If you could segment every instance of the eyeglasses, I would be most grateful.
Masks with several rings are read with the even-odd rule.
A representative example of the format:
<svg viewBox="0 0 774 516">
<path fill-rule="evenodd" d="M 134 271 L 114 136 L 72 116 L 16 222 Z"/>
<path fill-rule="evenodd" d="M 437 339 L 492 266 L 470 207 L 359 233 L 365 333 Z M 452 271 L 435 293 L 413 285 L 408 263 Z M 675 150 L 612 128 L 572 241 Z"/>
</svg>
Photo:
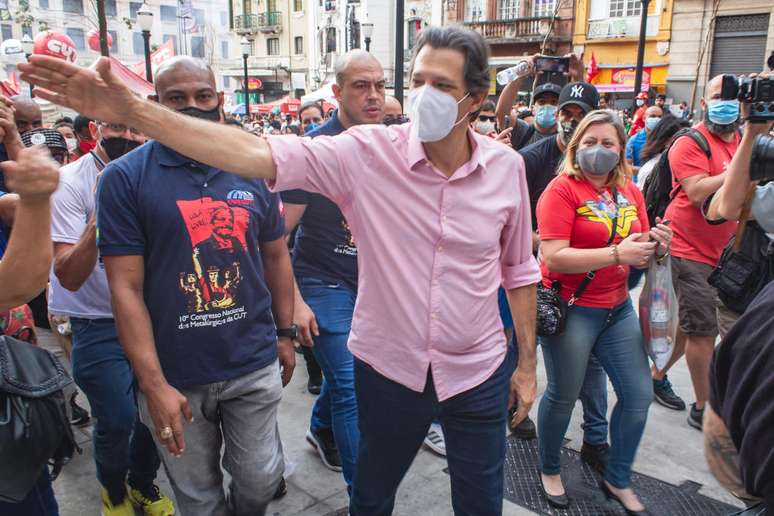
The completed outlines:
<svg viewBox="0 0 774 516">
<path fill-rule="evenodd" d="M 111 130 L 122 133 L 127 131 L 127 125 L 110 123 L 99 122 L 99 126 L 105 127 Z M 137 135 L 143 134 L 140 131 L 134 128 L 128 128 L 128 129 L 132 134 Z"/>
<path fill-rule="evenodd" d="M 383 124 L 388 126 L 393 125 L 399 125 L 408 122 L 408 118 L 403 115 L 386 115 L 383 120 Z"/>
<path fill-rule="evenodd" d="M 479 115 L 479 121 L 483 122 L 487 122 L 487 121 L 491 122 L 495 122 L 496 120 L 496 116 L 493 116 Z"/>
</svg>

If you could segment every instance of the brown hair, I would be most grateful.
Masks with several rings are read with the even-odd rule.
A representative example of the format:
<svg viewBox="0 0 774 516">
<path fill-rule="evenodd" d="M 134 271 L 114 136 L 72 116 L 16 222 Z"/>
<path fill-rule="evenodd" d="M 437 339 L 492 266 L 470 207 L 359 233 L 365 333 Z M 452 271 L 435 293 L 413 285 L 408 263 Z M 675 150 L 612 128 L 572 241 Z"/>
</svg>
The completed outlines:
<svg viewBox="0 0 774 516">
<path fill-rule="evenodd" d="M 565 156 L 559 168 L 561 174 L 569 175 L 577 180 L 584 180 L 585 177 L 576 160 L 576 152 L 585 133 L 591 126 L 609 124 L 615 128 L 617 133 L 620 147 L 619 162 L 609 176 L 607 186 L 624 187 L 632 175 L 632 171 L 625 157 L 626 137 L 624 127 L 618 115 L 610 110 L 596 110 L 589 113 L 582 119 L 566 149 Z"/>
</svg>

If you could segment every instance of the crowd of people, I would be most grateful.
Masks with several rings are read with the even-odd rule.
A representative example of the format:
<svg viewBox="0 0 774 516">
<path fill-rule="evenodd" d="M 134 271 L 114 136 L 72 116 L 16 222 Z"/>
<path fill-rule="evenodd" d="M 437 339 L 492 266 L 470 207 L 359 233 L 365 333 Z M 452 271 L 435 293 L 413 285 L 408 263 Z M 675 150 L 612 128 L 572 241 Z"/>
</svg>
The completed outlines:
<svg viewBox="0 0 774 516">
<path fill-rule="evenodd" d="M 270 501 L 286 494 L 284 453 L 276 420 L 283 390 L 293 376 L 297 350 L 303 353 L 315 401 L 305 438 L 327 468 L 342 473 L 353 515 L 391 515 L 398 487 L 422 443 L 448 460 L 454 514 L 502 514 L 506 426 L 517 439 L 538 439 L 541 490 L 551 507 L 567 509 L 572 502 L 562 482 L 560 452 L 577 399 L 583 405 L 582 459 L 599 473 L 599 491 L 630 514 L 650 515 L 632 487 L 632 468 L 653 400 L 673 410 L 687 410 L 687 424 L 705 432 L 708 462 L 720 481 L 751 506 L 774 508 L 772 374 L 771 306 L 774 290 L 761 285 L 759 298 L 741 307 L 720 301 L 712 278 L 730 241 L 751 211 L 763 233 L 774 234 L 771 184 L 751 189 L 749 164 L 755 137 L 770 132 L 771 123 L 746 123 L 747 105 L 720 97 L 721 79 L 709 80 L 701 102 L 703 119 L 692 127 L 687 105 L 667 106 L 665 96 L 637 95 L 637 110 L 629 116 L 584 80 L 583 63 L 573 55 L 563 81 L 542 81 L 533 56 L 495 102 L 489 99 L 489 49 L 480 35 L 459 27 L 429 28 L 419 34 L 411 66 L 407 116 L 398 100 L 386 95 L 383 66 L 371 54 L 357 49 L 339 58 L 333 90 L 339 108 L 327 113 L 321 103 L 303 104 L 295 115 L 270 114 L 243 120 L 225 115 L 212 70 L 201 60 L 180 56 L 162 63 L 155 75 L 155 95 L 146 101 L 135 96 L 101 59 L 93 70 L 37 55 L 20 67 L 23 79 L 37 85 L 37 95 L 82 113 L 46 128 L 36 102 L 22 96 L 0 102 L 4 184 L 1 195 L 3 311 L 25 304 L 47 287 L 47 313 L 56 332 L 69 335 L 72 375 L 94 416 L 93 447 L 103 516 L 130 516 L 138 506 L 147 515 L 263 515 Z M 651 262 L 669 257 L 679 309 L 679 329 L 667 367 L 650 364 L 631 294 Z M 0 501 L 3 515 L 58 515 L 47 467 L 23 501 Z M 564 331 L 537 337 L 538 291 L 554 290 L 567 304 Z M 684 354 L 695 391 L 690 408 L 674 391 L 666 373 Z M 528 415 L 537 398 L 537 349 L 541 349 L 547 380 L 534 423 Z M 156 486 L 156 475 L 163 462 L 176 504 Z M 73 394 L 69 401 L 74 425 L 90 421 Z M 666 197 L 654 200 L 655 180 L 668 181 Z M 618 398 L 608 421 L 608 378 Z M 527 101 L 516 98 L 531 77 L 535 86 Z M 729 340 L 715 348 L 719 332 Z"/>
</svg>

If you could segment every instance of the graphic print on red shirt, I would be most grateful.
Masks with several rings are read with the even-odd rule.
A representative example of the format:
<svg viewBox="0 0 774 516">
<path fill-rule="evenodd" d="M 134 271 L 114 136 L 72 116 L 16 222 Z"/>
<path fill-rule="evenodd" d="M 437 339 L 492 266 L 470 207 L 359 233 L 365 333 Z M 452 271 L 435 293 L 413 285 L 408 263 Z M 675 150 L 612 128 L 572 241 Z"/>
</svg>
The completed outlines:
<svg viewBox="0 0 774 516">
<path fill-rule="evenodd" d="M 604 247 L 610 238 L 613 220 L 617 211 L 616 234 L 613 241 L 616 245 L 633 233 L 648 233 L 649 227 L 644 200 L 641 193 L 631 181 L 617 190 L 614 204 L 610 187 L 599 192 L 590 182 L 562 174 L 551 182 L 539 200 L 537 210 L 540 240 L 568 240 L 571 247 L 581 249 L 594 249 Z M 614 265 L 598 270 L 594 278 L 577 302 L 579 306 L 598 308 L 611 308 L 625 301 L 628 295 L 627 280 L 629 273 L 629 265 Z M 585 273 L 573 274 L 556 273 L 548 270 L 544 259 L 540 259 L 544 285 L 548 287 L 554 280 L 562 284 L 561 294 L 564 299 L 569 299 L 585 277 Z"/>
</svg>

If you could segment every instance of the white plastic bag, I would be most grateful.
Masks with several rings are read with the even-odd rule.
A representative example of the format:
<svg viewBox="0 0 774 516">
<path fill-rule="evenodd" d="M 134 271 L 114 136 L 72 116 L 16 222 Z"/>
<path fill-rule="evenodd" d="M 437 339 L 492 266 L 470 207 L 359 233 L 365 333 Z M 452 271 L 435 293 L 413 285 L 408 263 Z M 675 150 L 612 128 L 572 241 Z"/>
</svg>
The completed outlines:
<svg viewBox="0 0 774 516">
<path fill-rule="evenodd" d="M 661 371 L 668 363 L 674 350 L 678 321 L 678 312 L 677 299 L 672 281 L 671 266 L 671 260 L 669 256 L 659 260 L 653 257 L 648 268 L 647 278 L 639 300 L 639 316 L 645 350 L 654 363 L 657 370 Z"/>
</svg>

